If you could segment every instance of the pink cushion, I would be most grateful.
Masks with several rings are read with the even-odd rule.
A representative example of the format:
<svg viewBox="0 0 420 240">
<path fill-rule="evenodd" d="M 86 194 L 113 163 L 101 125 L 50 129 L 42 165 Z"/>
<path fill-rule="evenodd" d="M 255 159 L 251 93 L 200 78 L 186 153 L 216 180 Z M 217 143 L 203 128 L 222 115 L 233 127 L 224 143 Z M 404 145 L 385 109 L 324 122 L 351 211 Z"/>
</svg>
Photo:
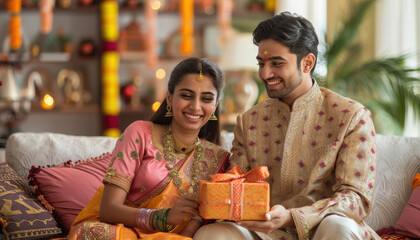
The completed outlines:
<svg viewBox="0 0 420 240">
<path fill-rule="evenodd" d="M 416 187 L 413 191 L 410 198 L 401 215 L 395 227 L 395 231 L 399 234 L 405 236 L 413 238 L 420 238 L 420 187 Z"/>
<path fill-rule="evenodd" d="M 29 176 L 31 185 L 34 185 L 38 198 L 45 207 L 52 212 L 58 221 L 67 232 L 71 225 L 79 213 L 90 200 L 101 184 L 111 159 L 111 153 L 107 153 L 97 157 L 79 161 L 74 164 L 71 160 L 59 166 L 51 167 L 47 167 L 31 168 Z"/>
</svg>

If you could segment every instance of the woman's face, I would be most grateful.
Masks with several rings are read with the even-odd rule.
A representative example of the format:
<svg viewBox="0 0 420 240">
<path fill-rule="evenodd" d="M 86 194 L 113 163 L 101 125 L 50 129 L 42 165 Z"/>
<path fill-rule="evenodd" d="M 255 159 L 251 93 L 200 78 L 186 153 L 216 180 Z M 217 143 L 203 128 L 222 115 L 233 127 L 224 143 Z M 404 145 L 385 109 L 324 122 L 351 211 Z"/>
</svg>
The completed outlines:
<svg viewBox="0 0 420 240">
<path fill-rule="evenodd" d="M 192 132 L 197 135 L 203 125 L 204 126 L 209 120 L 209 119 L 216 108 L 218 103 L 217 98 L 217 90 L 213 83 L 211 78 L 205 75 L 204 78 L 201 82 L 197 80 L 198 74 L 185 74 L 180 81 L 175 87 L 173 94 L 168 94 L 167 99 L 168 105 L 172 106 L 173 115 L 172 124 L 172 128 L 177 132 Z"/>
</svg>

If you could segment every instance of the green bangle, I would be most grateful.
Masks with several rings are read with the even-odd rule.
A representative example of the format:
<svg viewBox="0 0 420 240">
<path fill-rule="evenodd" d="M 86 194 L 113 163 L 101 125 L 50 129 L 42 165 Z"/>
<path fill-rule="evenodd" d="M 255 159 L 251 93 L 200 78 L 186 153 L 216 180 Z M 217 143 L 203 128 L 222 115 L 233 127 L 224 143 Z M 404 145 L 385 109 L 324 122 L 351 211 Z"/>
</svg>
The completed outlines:
<svg viewBox="0 0 420 240">
<path fill-rule="evenodd" d="M 169 208 L 165 210 L 164 215 L 164 224 L 166 231 L 167 232 L 171 231 L 177 226 L 175 225 L 168 225 L 167 222 L 167 216 L 169 212 L 172 209 L 170 208 Z"/>
</svg>

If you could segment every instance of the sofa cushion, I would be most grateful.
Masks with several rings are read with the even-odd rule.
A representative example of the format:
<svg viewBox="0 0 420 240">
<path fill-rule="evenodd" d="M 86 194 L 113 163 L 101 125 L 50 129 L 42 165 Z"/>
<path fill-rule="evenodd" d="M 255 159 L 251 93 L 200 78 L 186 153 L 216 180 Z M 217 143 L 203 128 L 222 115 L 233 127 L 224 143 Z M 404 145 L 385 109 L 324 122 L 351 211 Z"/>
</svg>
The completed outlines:
<svg viewBox="0 0 420 240">
<path fill-rule="evenodd" d="M 57 225 L 57 223 L 53 217 L 40 203 L 31 193 L 23 181 L 9 165 L 5 164 L 0 164 L 0 217 L 7 221 L 6 229 L 9 239 L 44 239 L 53 237 L 61 233 L 61 229 Z"/>
<path fill-rule="evenodd" d="M 32 168 L 29 175 L 31 185 L 33 185 L 38 197 L 46 208 L 52 212 L 65 231 L 69 231 L 71 225 L 81 210 L 85 207 L 102 183 L 103 178 L 109 165 L 112 155 L 111 153 L 107 153 L 98 157 L 76 162 L 69 161 L 56 167 L 44 167 Z"/>
<path fill-rule="evenodd" d="M 41 133 L 19 132 L 13 134 L 8 138 L 6 146 L 6 161 L 18 174 L 22 179 L 27 180 L 28 173 L 32 166 L 48 166 L 59 165 L 69 160 L 76 161 L 82 159 L 87 159 L 92 157 L 96 157 L 104 153 L 113 151 L 117 139 L 115 138 L 100 136 L 78 136 L 55 133 Z"/>
<path fill-rule="evenodd" d="M 401 137 L 393 136 L 384 136 L 377 134 L 377 174 L 371 211 L 369 215 L 365 220 L 368 225 L 377 230 L 395 225 L 411 194 L 411 183 L 414 177 L 420 171 L 420 138 Z"/>
<path fill-rule="evenodd" d="M 405 236 L 413 238 L 420 239 L 420 186 L 417 186 L 413 191 L 410 198 L 403 211 L 395 227 L 396 233 Z M 420 174 L 417 174 L 415 179 L 418 178 L 420 182 Z"/>
</svg>

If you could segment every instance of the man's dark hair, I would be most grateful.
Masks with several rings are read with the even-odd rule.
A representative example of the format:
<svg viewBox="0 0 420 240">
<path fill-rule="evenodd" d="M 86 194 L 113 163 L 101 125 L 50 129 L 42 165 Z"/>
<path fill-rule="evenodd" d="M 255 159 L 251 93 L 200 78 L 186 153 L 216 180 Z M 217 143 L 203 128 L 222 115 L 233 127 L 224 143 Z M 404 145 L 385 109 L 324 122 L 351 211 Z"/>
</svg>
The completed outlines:
<svg viewBox="0 0 420 240">
<path fill-rule="evenodd" d="M 290 48 L 290 52 L 297 55 L 297 61 L 298 69 L 300 69 L 300 63 L 303 57 L 312 52 L 317 59 L 317 54 L 318 38 L 313 26 L 312 23 L 303 17 L 289 12 L 283 12 L 275 16 L 260 23 L 253 32 L 253 43 L 258 46 L 261 41 L 269 39 L 272 39 Z M 315 68 L 315 64 L 311 71 L 311 76 Z"/>
</svg>

